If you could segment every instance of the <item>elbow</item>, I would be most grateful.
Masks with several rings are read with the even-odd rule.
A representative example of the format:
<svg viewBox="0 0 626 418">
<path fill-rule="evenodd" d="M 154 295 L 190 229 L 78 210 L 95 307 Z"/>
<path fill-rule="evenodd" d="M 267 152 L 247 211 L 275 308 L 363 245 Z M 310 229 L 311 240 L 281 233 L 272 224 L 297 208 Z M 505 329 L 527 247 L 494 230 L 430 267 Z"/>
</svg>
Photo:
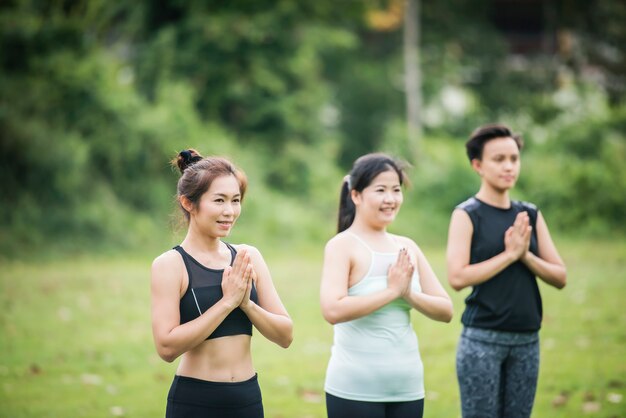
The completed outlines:
<svg viewBox="0 0 626 418">
<path fill-rule="evenodd" d="M 336 310 L 331 307 L 333 306 L 330 306 L 322 301 L 321 308 L 323 318 L 329 323 L 329 324 L 334 325 L 339 322 L 338 320 L 338 316 Z"/>
<path fill-rule="evenodd" d="M 328 308 L 324 308 L 323 307 L 322 312 L 324 318 L 329 324 L 334 325 L 343 321 L 340 317 L 338 312 L 332 309 Z"/>
<path fill-rule="evenodd" d="M 168 363 L 172 363 L 177 357 L 176 355 L 167 353 L 159 352 L 159 355 L 161 358 L 162 359 Z"/>
<path fill-rule="evenodd" d="M 446 307 L 442 311 L 440 316 L 439 321 L 447 323 L 450 323 L 453 318 L 454 314 L 454 309 L 451 300 L 448 299 L 448 302 Z"/>
<path fill-rule="evenodd" d="M 276 342 L 279 346 L 285 349 L 289 347 L 293 341 L 293 325 L 294 324 L 290 323 L 287 332 L 285 332 L 283 338 Z"/>
<path fill-rule="evenodd" d="M 337 318 L 333 315 L 329 313 L 323 313 L 323 316 L 324 318 L 329 324 L 334 325 L 338 323 L 338 318 Z"/>
<path fill-rule="evenodd" d="M 449 276 L 448 280 L 449 284 L 455 291 L 459 291 L 465 288 L 466 287 L 464 283 L 456 276 Z"/>
<path fill-rule="evenodd" d="M 566 266 L 562 266 L 562 270 L 558 271 L 553 277 L 553 278 L 549 283 L 556 288 L 560 290 L 564 288 L 566 286 L 567 282 L 567 271 L 565 267 Z"/>
<path fill-rule="evenodd" d="M 178 356 L 178 354 L 174 352 L 174 350 L 164 346 L 159 346 L 161 347 L 157 347 L 157 352 L 160 358 L 167 362 L 168 363 L 172 363 Z"/>
<path fill-rule="evenodd" d="M 293 341 L 293 335 L 292 333 L 288 333 L 290 334 L 285 338 L 284 338 L 276 343 L 282 348 L 286 349 L 290 346 Z"/>
<path fill-rule="evenodd" d="M 567 282 L 567 278 L 565 272 L 562 277 L 555 286 L 556 288 L 560 290 L 564 288 L 566 286 Z"/>
<path fill-rule="evenodd" d="M 340 320 L 339 316 L 336 315 L 331 313 L 324 313 L 324 319 L 331 325 L 335 325 L 343 321 Z"/>
</svg>

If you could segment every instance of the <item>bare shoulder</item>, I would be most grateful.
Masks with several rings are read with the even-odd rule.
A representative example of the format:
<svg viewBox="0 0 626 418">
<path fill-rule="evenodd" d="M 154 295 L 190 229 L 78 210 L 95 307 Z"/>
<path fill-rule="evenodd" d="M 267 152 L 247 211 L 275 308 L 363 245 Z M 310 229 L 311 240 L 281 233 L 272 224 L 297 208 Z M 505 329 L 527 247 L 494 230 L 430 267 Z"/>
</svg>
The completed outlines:
<svg viewBox="0 0 626 418">
<path fill-rule="evenodd" d="M 327 242 L 327 246 L 343 246 L 347 244 L 355 242 L 356 240 L 352 234 L 348 233 L 345 231 L 339 233 L 334 236 Z"/>
<path fill-rule="evenodd" d="M 352 235 L 347 233 L 345 231 L 340 233 L 339 233 L 333 237 L 326 243 L 325 248 L 325 252 L 338 253 L 336 252 L 346 253 L 349 249 L 354 247 L 356 240 Z"/>
<path fill-rule="evenodd" d="M 238 252 L 242 250 L 246 250 L 251 257 L 254 258 L 258 257 L 262 258 L 262 255 L 259 249 L 254 246 L 247 244 L 242 244 L 231 244 Z"/>
<path fill-rule="evenodd" d="M 153 275 L 160 273 L 173 274 L 171 273 L 182 272 L 183 263 L 182 259 L 180 255 L 177 251 L 173 250 L 169 250 L 160 255 L 153 260 L 152 265 L 152 269 Z"/>
<path fill-rule="evenodd" d="M 390 234 L 396 241 L 397 242 L 402 246 L 412 250 L 418 253 L 422 253 L 419 247 L 415 241 L 408 237 L 399 235 L 391 234 Z"/>
<path fill-rule="evenodd" d="M 469 214 L 465 209 L 459 208 L 455 208 L 452 213 L 451 218 L 451 222 L 462 222 L 471 226 L 472 222 Z"/>
</svg>

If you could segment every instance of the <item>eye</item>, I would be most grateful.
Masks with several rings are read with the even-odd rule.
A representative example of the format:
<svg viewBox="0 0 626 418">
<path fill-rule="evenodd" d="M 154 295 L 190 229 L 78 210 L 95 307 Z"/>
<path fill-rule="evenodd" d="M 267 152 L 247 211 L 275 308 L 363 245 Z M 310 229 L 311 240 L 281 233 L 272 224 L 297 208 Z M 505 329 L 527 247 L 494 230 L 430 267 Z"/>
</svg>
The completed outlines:
<svg viewBox="0 0 626 418">
<path fill-rule="evenodd" d="M 233 201 L 233 203 L 240 203 L 241 199 L 240 201 L 240 198 L 234 198 Z"/>
<path fill-rule="evenodd" d="M 223 203 L 224 201 L 224 199 L 222 198 L 217 198 L 213 201 L 219 203 Z"/>
</svg>

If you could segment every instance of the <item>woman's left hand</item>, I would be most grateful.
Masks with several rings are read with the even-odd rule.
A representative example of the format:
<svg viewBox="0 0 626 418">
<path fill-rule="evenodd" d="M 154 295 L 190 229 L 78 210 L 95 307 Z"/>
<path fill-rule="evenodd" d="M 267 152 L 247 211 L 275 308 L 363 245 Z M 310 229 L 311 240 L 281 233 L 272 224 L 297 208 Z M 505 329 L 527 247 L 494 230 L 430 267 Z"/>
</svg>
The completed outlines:
<svg viewBox="0 0 626 418">
<path fill-rule="evenodd" d="M 251 292 L 253 284 L 256 284 L 257 275 L 255 270 L 251 263 L 252 268 L 250 276 L 250 280 L 248 282 L 246 291 L 241 302 L 239 306 L 242 310 L 244 310 L 252 303 L 250 299 Z"/>
</svg>

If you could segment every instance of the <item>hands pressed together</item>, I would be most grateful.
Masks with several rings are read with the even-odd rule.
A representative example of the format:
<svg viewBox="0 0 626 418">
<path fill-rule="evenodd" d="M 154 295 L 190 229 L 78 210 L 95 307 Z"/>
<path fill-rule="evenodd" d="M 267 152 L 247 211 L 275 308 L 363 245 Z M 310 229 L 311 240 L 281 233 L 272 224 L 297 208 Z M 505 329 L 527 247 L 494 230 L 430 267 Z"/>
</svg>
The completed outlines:
<svg viewBox="0 0 626 418">
<path fill-rule="evenodd" d="M 529 250 L 532 228 L 529 223 L 529 217 L 527 212 L 520 212 L 516 217 L 513 225 L 506 230 L 504 239 L 505 247 L 505 251 L 509 253 L 513 258 L 515 260 L 523 260 L 528 254 Z"/>
<path fill-rule="evenodd" d="M 411 282 L 415 267 L 415 266 L 406 248 L 402 248 L 399 253 L 397 261 L 392 265 L 390 266 L 388 274 L 388 288 L 393 290 L 398 293 L 398 297 L 402 297 L 404 298 L 408 297 L 411 291 Z"/>
<path fill-rule="evenodd" d="M 225 268 L 221 285 L 224 299 L 233 309 L 239 307 L 244 311 L 250 303 L 250 296 L 253 282 L 256 280 L 256 272 L 250 259 L 250 255 L 246 249 L 241 249 L 236 255 L 232 265 Z"/>
</svg>

